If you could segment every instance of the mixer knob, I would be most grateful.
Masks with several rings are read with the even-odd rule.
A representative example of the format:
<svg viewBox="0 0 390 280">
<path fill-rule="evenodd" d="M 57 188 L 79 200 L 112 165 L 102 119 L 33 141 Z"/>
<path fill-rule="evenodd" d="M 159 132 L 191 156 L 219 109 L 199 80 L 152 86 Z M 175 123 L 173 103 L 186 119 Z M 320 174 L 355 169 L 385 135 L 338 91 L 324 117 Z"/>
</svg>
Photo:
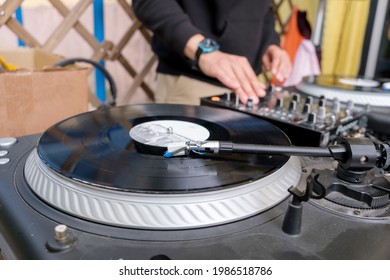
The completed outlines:
<svg viewBox="0 0 390 280">
<path fill-rule="evenodd" d="M 283 99 L 282 98 L 278 98 L 276 102 L 276 106 L 275 104 L 276 109 L 282 109 L 283 107 Z"/>
<path fill-rule="evenodd" d="M 351 116 L 354 109 L 354 102 L 351 100 L 350 99 L 347 103 L 346 109 L 346 113 L 349 117 L 350 114 Z"/>
<path fill-rule="evenodd" d="M 292 100 L 289 105 L 289 109 L 288 109 L 290 113 L 292 113 L 296 110 L 297 106 L 297 102 L 296 100 Z"/>
<path fill-rule="evenodd" d="M 305 100 L 305 104 L 307 104 L 312 105 L 313 103 L 313 97 L 309 96 L 307 96 Z"/>
<path fill-rule="evenodd" d="M 252 109 L 253 107 L 253 99 L 251 98 L 250 97 L 247 101 L 246 107 L 249 109 Z"/>
<path fill-rule="evenodd" d="M 303 109 L 302 114 L 305 115 L 311 113 L 311 109 L 312 107 L 309 103 L 305 103 Z"/>
<path fill-rule="evenodd" d="M 326 107 L 324 106 L 320 106 L 319 108 L 318 106 L 317 115 L 317 121 L 319 124 L 323 124 L 326 116 Z"/>
<path fill-rule="evenodd" d="M 236 94 L 235 99 L 235 107 L 238 108 L 240 104 L 240 102 L 238 94 Z"/>
<path fill-rule="evenodd" d="M 226 98 L 227 102 L 230 102 L 231 98 L 231 92 L 227 92 L 226 94 Z"/>
<path fill-rule="evenodd" d="M 295 100 L 298 105 L 300 101 L 300 94 L 296 93 L 294 93 L 292 97 L 292 99 L 294 102 Z"/>
<path fill-rule="evenodd" d="M 318 102 L 319 107 L 325 107 L 326 105 L 326 100 L 323 96 L 319 101 L 319 104 Z"/>
<path fill-rule="evenodd" d="M 316 113 L 309 113 L 308 116 L 307 120 L 307 124 L 315 124 L 316 122 Z"/>
<path fill-rule="evenodd" d="M 337 120 L 337 116 L 333 114 L 330 116 L 330 122 L 331 126 L 334 126 L 336 124 Z"/>
<path fill-rule="evenodd" d="M 332 113 L 337 116 L 340 112 L 340 102 L 338 98 L 334 98 L 333 101 L 332 109 Z"/>
</svg>

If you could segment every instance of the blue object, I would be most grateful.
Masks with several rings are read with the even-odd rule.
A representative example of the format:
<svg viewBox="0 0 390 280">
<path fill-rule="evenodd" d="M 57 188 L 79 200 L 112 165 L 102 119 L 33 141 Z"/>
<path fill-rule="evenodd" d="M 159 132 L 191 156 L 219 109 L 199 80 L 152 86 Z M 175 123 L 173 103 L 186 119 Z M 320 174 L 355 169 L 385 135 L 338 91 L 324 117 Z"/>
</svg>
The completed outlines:
<svg viewBox="0 0 390 280">
<path fill-rule="evenodd" d="M 15 14 L 16 19 L 22 26 L 23 24 L 23 15 L 21 6 L 19 6 L 16 11 Z M 19 38 L 18 39 L 18 46 L 24 47 L 25 45 L 24 41 Z"/>
<path fill-rule="evenodd" d="M 173 157 L 173 153 L 171 152 L 165 152 L 164 155 L 165 158 L 168 158 Z"/>
<path fill-rule="evenodd" d="M 94 34 L 96 39 L 100 42 L 104 42 L 104 7 L 103 0 L 94 0 L 93 3 L 94 30 Z M 96 95 L 99 100 L 103 102 L 105 102 L 106 98 L 105 79 L 104 74 L 99 71 L 95 71 L 95 81 Z M 99 63 L 104 67 L 104 62 L 102 59 Z"/>
</svg>

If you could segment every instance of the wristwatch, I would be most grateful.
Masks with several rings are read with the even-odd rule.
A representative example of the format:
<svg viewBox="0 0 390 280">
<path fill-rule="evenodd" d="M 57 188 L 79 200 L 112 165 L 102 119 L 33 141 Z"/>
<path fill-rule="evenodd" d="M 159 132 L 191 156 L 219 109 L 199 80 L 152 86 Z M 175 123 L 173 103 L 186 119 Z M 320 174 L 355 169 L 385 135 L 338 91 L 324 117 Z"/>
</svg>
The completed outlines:
<svg viewBox="0 0 390 280">
<path fill-rule="evenodd" d="M 195 54 L 195 58 L 194 63 L 193 65 L 195 69 L 199 69 L 198 64 L 200 57 L 201 54 L 206 53 L 210 53 L 219 50 L 220 46 L 215 40 L 209 38 L 205 38 L 198 44 L 198 48 Z"/>
</svg>

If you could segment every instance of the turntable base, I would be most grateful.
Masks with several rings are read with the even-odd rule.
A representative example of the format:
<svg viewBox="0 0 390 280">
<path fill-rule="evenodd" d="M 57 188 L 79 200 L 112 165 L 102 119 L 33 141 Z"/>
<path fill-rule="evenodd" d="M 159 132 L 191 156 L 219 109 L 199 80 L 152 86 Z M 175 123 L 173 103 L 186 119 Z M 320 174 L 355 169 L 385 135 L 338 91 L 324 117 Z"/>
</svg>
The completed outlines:
<svg viewBox="0 0 390 280">
<path fill-rule="evenodd" d="M 247 183 L 242 186 L 213 191 L 179 194 L 157 194 L 121 192 L 92 187 L 82 182 L 74 182 L 51 171 L 46 165 L 41 162 L 35 149 L 26 160 L 25 176 L 32 190 L 42 199 L 54 207 L 76 216 L 101 223 L 125 227 L 157 229 L 167 229 L 196 228 L 225 223 L 244 218 L 267 210 L 277 203 L 286 199 L 288 195 L 287 187 L 298 183 L 300 176 L 300 165 L 298 159 L 292 158 L 278 170 L 264 178 Z"/>
<path fill-rule="evenodd" d="M 304 190 L 312 170 L 327 170 L 335 168 L 335 161 L 319 158 L 253 154 L 239 155 L 197 154 L 186 157 L 165 158 L 161 155 L 143 153 L 147 147 L 137 147 L 128 131 L 140 122 L 171 118 L 194 122 L 207 128 L 211 140 L 219 139 L 226 141 L 289 146 L 289 140 L 281 131 L 264 121 L 238 112 L 212 108 L 151 105 L 119 108 L 77 116 L 64 121 L 48 129 L 44 134 L 21 137 L 12 143 L 0 144 L 8 161 L 0 165 L 0 250 L 5 259 L 199 259 L 390 259 L 390 217 L 387 210 L 373 209 L 370 215 L 360 215 L 361 211 L 340 211 L 332 205 L 310 201 L 303 203 L 302 219 L 287 219 L 291 223 L 301 224 L 300 232 L 287 232 L 284 226 L 292 205 L 289 193 L 291 188 Z M 389 181 L 388 177 L 374 173 L 382 179 Z"/>
</svg>

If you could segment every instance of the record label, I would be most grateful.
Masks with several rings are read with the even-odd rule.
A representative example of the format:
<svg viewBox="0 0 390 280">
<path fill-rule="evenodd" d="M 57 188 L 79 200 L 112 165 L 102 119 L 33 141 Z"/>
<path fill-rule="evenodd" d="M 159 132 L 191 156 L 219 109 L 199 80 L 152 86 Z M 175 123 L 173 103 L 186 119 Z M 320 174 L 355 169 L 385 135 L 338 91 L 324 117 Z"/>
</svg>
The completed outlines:
<svg viewBox="0 0 390 280">
<path fill-rule="evenodd" d="M 207 140 L 210 136 L 210 132 L 204 127 L 195 123 L 175 120 L 159 120 L 147 122 L 137 125 L 130 130 L 130 137 L 136 141 L 143 144 L 158 147 L 167 147 L 171 143 L 184 143 L 188 141 L 203 141 Z"/>
<path fill-rule="evenodd" d="M 354 78 L 340 78 L 339 81 L 342 84 L 356 86 L 367 88 L 372 88 L 380 86 L 380 83 L 377 81 L 368 79 Z"/>
</svg>

